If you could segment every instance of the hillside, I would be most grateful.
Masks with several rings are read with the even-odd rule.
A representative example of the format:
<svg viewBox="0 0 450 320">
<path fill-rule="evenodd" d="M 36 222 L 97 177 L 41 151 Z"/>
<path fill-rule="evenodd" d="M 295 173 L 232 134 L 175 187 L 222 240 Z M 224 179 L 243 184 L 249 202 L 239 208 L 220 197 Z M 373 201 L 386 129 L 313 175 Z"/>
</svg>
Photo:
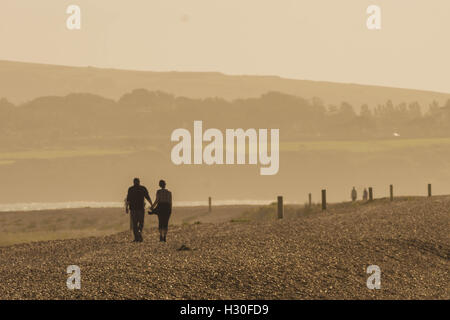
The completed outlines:
<svg viewBox="0 0 450 320">
<path fill-rule="evenodd" d="M 441 93 L 425 91 L 362 85 L 287 79 L 274 76 L 233 76 L 217 73 L 129 71 L 125 70 L 107 69 L 88 67 L 72 67 L 5 61 L 0 61 L 0 98 L 4 97 L 14 103 L 23 103 L 38 97 L 50 95 L 62 96 L 71 93 L 83 92 L 96 94 L 108 98 L 117 99 L 125 93 L 138 88 L 144 88 L 151 91 L 159 90 L 182 96 L 194 98 L 219 97 L 229 99 L 257 97 L 269 91 L 277 91 L 282 93 L 295 95 L 308 99 L 319 97 L 328 104 L 340 104 L 343 100 L 357 107 L 365 103 L 374 106 L 385 102 L 390 99 L 395 103 L 416 101 L 423 106 L 427 106 L 435 99 L 440 105 L 450 98 L 450 93 Z"/>
<path fill-rule="evenodd" d="M 448 280 L 450 242 L 448 237 L 450 196 L 430 198 L 399 198 L 392 203 L 383 198 L 370 203 L 357 202 L 331 205 L 327 212 L 315 211 L 309 215 L 278 220 L 259 221 L 256 216 L 252 221 L 236 223 L 227 222 L 183 225 L 172 227 L 167 243 L 156 242 L 156 230 L 148 231 L 143 244 L 132 244 L 129 231 L 103 237 L 32 243 L 0 248 L 0 297 L 4 299 L 242 299 L 450 299 Z M 81 290 L 71 291 L 66 288 L 66 267 L 74 264 L 81 268 Z M 366 267 L 373 264 L 381 267 L 381 290 L 369 290 L 366 286 Z M 184 244 L 189 250 L 178 250 Z"/>
</svg>

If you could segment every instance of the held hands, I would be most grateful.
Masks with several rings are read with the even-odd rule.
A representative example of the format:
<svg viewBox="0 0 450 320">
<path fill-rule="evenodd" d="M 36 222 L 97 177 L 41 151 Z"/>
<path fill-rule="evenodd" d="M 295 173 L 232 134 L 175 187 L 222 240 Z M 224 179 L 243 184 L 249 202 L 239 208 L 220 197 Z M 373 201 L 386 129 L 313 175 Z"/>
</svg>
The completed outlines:
<svg viewBox="0 0 450 320">
<path fill-rule="evenodd" d="M 149 215 L 156 214 L 156 212 L 154 212 L 155 206 L 155 204 L 151 204 L 151 205 L 148 212 Z"/>
</svg>

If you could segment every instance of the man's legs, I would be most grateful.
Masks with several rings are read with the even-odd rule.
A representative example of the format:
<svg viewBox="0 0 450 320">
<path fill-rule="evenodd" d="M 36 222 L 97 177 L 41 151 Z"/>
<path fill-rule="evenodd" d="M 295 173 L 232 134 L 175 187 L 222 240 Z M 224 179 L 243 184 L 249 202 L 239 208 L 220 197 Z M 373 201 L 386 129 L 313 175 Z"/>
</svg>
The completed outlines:
<svg viewBox="0 0 450 320">
<path fill-rule="evenodd" d="M 139 210 L 131 210 L 130 215 L 131 213 L 132 220 L 132 224 L 134 237 L 134 241 L 139 241 L 140 237 L 140 234 L 138 224 Z"/>
<path fill-rule="evenodd" d="M 141 243 L 143 240 L 142 234 L 144 225 L 145 210 L 139 210 L 138 213 L 138 227 L 139 237 L 138 239 Z"/>
</svg>

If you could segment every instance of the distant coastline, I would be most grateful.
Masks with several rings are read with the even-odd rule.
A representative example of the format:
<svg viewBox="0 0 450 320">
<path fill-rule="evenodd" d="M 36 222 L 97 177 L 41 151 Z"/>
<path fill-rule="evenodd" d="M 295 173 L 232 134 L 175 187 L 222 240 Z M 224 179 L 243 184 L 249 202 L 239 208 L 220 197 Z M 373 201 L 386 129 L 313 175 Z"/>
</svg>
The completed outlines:
<svg viewBox="0 0 450 320">
<path fill-rule="evenodd" d="M 4 204 L 0 204 L 0 212 L 12 212 L 35 211 L 67 209 L 92 208 L 118 208 L 123 207 L 123 202 L 103 202 L 81 201 L 74 201 L 72 202 L 56 202 L 52 203 L 44 202 L 20 203 Z M 228 205 L 266 205 L 276 200 L 218 200 L 213 202 L 213 205 L 221 206 Z M 187 207 L 206 206 L 208 205 L 207 200 L 203 201 L 182 201 L 174 202 L 174 207 Z"/>
</svg>

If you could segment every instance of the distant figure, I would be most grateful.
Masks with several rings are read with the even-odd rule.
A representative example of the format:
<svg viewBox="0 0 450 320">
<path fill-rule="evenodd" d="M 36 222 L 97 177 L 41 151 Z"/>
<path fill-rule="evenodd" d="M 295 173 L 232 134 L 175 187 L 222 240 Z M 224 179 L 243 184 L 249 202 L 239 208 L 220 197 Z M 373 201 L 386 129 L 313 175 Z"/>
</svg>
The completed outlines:
<svg viewBox="0 0 450 320">
<path fill-rule="evenodd" d="M 142 233 L 144 224 L 145 210 L 145 198 L 149 202 L 151 206 L 153 205 L 147 189 L 146 187 L 140 185 L 140 181 L 139 178 L 135 178 L 133 182 L 134 185 L 128 189 L 128 192 L 126 200 L 127 205 L 126 207 L 126 211 L 128 214 L 128 209 L 129 207 L 132 220 L 132 225 L 134 236 L 133 242 L 142 242 L 143 240 Z"/>
<path fill-rule="evenodd" d="M 357 200 L 357 192 L 355 188 L 354 186 L 351 192 L 351 198 L 353 202 Z"/>
<path fill-rule="evenodd" d="M 366 201 L 368 200 L 368 192 L 366 188 L 364 188 L 363 195 L 363 200 Z"/>
<path fill-rule="evenodd" d="M 156 194 L 156 199 L 152 206 L 152 213 L 156 213 L 158 215 L 159 225 L 160 241 L 166 242 L 166 238 L 168 230 L 168 225 L 172 209 L 172 195 L 170 191 L 166 189 L 166 183 L 164 180 L 160 180 L 159 185 L 161 189 L 158 190 Z"/>
</svg>

